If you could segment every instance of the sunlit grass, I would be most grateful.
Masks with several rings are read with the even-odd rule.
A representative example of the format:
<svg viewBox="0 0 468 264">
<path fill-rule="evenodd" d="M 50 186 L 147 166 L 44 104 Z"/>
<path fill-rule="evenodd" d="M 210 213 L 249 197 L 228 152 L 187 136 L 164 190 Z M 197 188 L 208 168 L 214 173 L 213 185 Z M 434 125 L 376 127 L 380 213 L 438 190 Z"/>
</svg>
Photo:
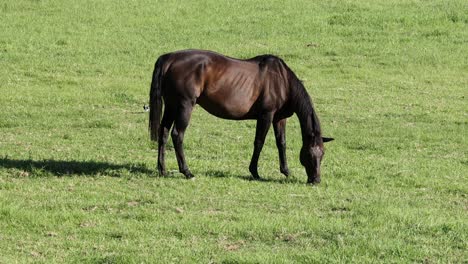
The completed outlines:
<svg viewBox="0 0 468 264">
<path fill-rule="evenodd" d="M 468 5 L 463 1 L 293 1 L 135 1 L 39 1 L 8 1 L 0 7 L 0 262 L 67 262 L 126 263 L 130 262 L 237 263 L 345 262 L 364 263 L 387 262 L 457 263 L 466 261 L 468 170 L 467 148 L 468 24 Z M 286 179 L 279 171 L 277 152 L 271 130 L 261 156 L 259 172 L 265 181 L 251 181 L 248 170 L 255 129 L 255 121 L 236 122 L 219 119 L 196 107 L 185 140 L 186 159 L 197 179 L 187 182 L 179 172 L 170 142 L 167 158 L 169 177 L 159 178 L 155 170 L 156 152 L 147 134 L 147 115 L 142 108 L 147 103 L 152 70 L 156 58 L 163 53 L 184 48 L 211 49 L 233 57 L 245 58 L 268 53 L 282 57 L 304 82 L 315 104 L 325 135 L 337 139 L 327 145 L 322 183 L 315 187 L 307 186 L 305 172 L 298 159 L 301 142 L 298 120 L 293 116 L 287 123 L 287 153 L 291 176 Z"/>
</svg>

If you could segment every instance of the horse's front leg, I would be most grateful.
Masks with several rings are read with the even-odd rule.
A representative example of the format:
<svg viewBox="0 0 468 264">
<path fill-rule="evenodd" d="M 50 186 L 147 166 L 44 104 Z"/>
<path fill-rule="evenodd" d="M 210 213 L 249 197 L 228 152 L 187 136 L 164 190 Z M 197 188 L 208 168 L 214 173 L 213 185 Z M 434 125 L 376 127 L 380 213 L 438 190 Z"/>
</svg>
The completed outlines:
<svg viewBox="0 0 468 264">
<path fill-rule="evenodd" d="M 274 121 L 273 124 L 275 134 L 276 144 L 278 149 L 280 166 L 280 172 L 284 174 L 285 176 L 289 176 L 289 171 L 287 163 L 286 154 L 286 140 L 285 135 L 286 119 L 282 119 L 280 120 Z"/>
<path fill-rule="evenodd" d="M 258 160 L 262 149 L 264 144 L 265 138 L 271 125 L 273 117 L 273 113 L 269 113 L 263 115 L 257 119 L 256 132 L 254 143 L 254 149 L 249 169 L 254 179 L 260 179 L 258 172 Z"/>
</svg>

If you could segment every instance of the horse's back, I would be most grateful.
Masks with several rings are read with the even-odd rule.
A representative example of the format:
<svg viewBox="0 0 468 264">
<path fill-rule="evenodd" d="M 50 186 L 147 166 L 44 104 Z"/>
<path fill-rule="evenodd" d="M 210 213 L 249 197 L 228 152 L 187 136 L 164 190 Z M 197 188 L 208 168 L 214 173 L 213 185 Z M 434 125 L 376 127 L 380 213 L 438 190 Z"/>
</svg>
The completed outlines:
<svg viewBox="0 0 468 264">
<path fill-rule="evenodd" d="M 190 102 L 197 103 L 210 113 L 219 117 L 229 119 L 246 119 L 255 118 L 259 112 L 280 107 L 287 100 L 286 96 L 285 77 L 281 69 L 281 63 L 275 56 L 265 55 L 246 60 L 234 59 L 211 51 L 195 50 L 185 50 L 166 54 L 166 68 L 167 89 L 164 93 L 165 99 L 177 103 L 182 97 Z"/>
</svg>

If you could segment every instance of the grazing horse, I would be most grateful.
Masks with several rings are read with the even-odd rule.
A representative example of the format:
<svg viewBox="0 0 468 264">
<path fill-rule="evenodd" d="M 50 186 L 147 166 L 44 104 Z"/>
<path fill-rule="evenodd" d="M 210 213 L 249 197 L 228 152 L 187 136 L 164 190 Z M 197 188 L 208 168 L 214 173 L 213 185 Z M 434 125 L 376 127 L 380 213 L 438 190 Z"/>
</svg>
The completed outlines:
<svg viewBox="0 0 468 264">
<path fill-rule="evenodd" d="M 158 170 L 161 175 L 165 175 L 165 148 L 168 138 L 169 130 L 173 127 L 171 133 L 179 169 L 188 179 L 193 177 L 186 163 L 183 148 L 183 140 L 194 106 L 198 104 L 211 114 L 224 119 L 238 120 L 257 119 L 254 147 L 249 169 L 254 179 L 260 179 L 257 168 L 259 156 L 269 129 L 273 123 L 277 147 L 279 152 L 280 170 L 284 175 L 289 176 L 285 150 L 286 146 L 285 129 L 287 118 L 296 113 L 300 122 L 303 144 L 300 154 L 300 162 L 305 167 L 309 183 L 320 183 L 320 165 L 324 152 L 323 143 L 334 139 L 322 137 L 321 128 L 310 98 L 302 83 L 282 59 L 272 55 L 262 55 L 246 60 L 234 59 L 211 51 L 193 50 L 184 50 L 166 54 L 159 57 L 155 64 L 150 93 L 150 104 L 149 127 L 151 139 L 158 142 Z M 161 120 L 163 102 L 164 98 L 164 113 Z"/>
</svg>

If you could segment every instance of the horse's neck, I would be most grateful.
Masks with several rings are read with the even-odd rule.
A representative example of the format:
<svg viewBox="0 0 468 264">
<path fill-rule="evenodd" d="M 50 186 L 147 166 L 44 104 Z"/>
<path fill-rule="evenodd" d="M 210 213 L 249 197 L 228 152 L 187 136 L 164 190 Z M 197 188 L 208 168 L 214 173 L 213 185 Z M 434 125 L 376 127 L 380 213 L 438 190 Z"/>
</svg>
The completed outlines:
<svg viewBox="0 0 468 264">
<path fill-rule="evenodd" d="M 318 119 L 313 108 L 310 98 L 307 93 L 306 93 L 296 97 L 297 101 L 294 104 L 296 109 L 294 110 L 298 117 L 300 124 L 303 141 L 304 144 L 310 144 L 315 145 L 317 141 L 317 137 L 321 137 L 320 127 L 318 123 Z"/>
<path fill-rule="evenodd" d="M 314 135 L 312 128 L 310 117 L 310 114 L 309 114 L 305 112 L 296 112 L 297 115 L 300 123 L 302 137 L 304 142 L 309 141 Z"/>
</svg>

